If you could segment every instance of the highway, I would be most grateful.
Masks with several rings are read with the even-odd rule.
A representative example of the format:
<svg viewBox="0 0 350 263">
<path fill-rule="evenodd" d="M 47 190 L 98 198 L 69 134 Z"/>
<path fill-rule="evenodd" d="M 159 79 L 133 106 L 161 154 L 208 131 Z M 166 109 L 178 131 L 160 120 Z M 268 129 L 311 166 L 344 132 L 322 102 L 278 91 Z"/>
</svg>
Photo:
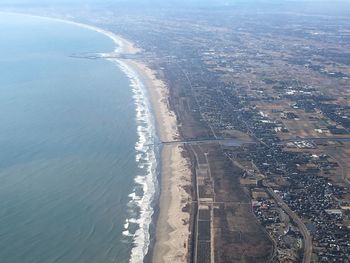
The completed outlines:
<svg viewBox="0 0 350 263">
<path fill-rule="evenodd" d="M 293 220 L 298 226 L 303 236 L 304 240 L 304 244 L 303 263 L 309 263 L 311 262 L 312 250 L 312 239 L 309 232 L 306 227 L 304 223 L 302 221 L 288 206 L 282 199 L 282 198 L 275 193 L 272 188 L 269 187 L 264 183 L 265 186 L 270 195 L 274 198 L 277 203 Z"/>
</svg>

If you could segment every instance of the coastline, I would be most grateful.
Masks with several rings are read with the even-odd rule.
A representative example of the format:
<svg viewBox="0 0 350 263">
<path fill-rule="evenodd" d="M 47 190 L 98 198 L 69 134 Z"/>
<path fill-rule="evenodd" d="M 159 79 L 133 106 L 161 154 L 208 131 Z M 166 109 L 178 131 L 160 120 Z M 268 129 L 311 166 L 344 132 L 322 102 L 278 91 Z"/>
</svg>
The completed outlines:
<svg viewBox="0 0 350 263">
<path fill-rule="evenodd" d="M 189 224 L 190 216 L 188 212 L 184 212 L 183 209 L 190 200 L 190 195 L 183 189 L 190 186 L 191 171 L 189 161 L 182 156 L 182 146 L 175 144 L 163 145 L 161 152 L 161 171 L 160 186 L 159 213 L 156 221 L 155 242 L 150 257 L 152 262 L 187 262 L 188 258 L 188 241 L 190 233 L 189 228 Z M 128 64 L 136 71 L 145 83 L 147 88 L 156 118 L 157 127 L 159 135 L 161 141 L 171 141 L 179 138 L 175 113 L 169 110 L 168 103 L 168 91 L 166 86 L 161 80 L 157 79 L 154 72 L 150 69 L 144 63 L 133 60 L 128 60 Z"/>
<path fill-rule="evenodd" d="M 160 184 L 159 213 L 156 220 L 155 241 L 150 258 L 152 262 L 188 262 L 188 241 L 190 233 L 189 226 L 190 216 L 188 212 L 184 212 L 183 209 L 192 197 L 183 189 L 190 186 L 191 171 L 189 161 L 182 156 L 182 146 L 175 144 L 162 146 L 161 153 L 161 173 Z M 124 62 L 136 71 L 146 86 L 151 104 L 155 115 L 158 134 L 161 141 L 171 141 L 179 139 L 176 115 L 169 109 L 168 100 L 168 90 L 164 82 L 158 79 L 155 72 L 148 67 L 144 62 L 128 59 L 123 59 Z M 136 50 L 133 46 L 126 50 Z"/>
<path fill-rule="evenodd" d="M 154 246 L 147 249 L 152 251 L 150 257 L 152 262 L 186 262 L 188 255 L 189 224 L 190 216 L 188 212 L 181 211 L 191 197 L 183 188 L 191 185 L 191 169 L 187 159 L 182 156 L 182 149 L 178 144 L 162 146 L 160 162 L 161 172 L 160 178 L 159 211 L 155 224 Z M 179 138 L 175 113 L 170 110 L 168 104 L 168 90 L 164 82 L 157 78 L 155 72 L 148 67 L 145 63 L 134 59 L 124 59 L 116 58 L 115 61 L 119 63 L 123 63 L 141 79 L 148 93 L 151 106 L 154 112 L 157 131 L 160 141 L 171 141 Z M 53 18 L 58 21 L 69 23 L 95 31 L 105 35 L 112 39 L 118 46 L 114 52 L 116 55 L 129 54 L 135 54 L 142 51 L 131 42 L 122 37 L 111 32 L 97 27 L 76 22 Z"/>
<path fill-rule="evenodd" d="M 190 232 L 189 227 L 190 213 L 182 211 L 192 198 L 185 190 L 185 188 L 191 186 L 191 172 L 189 160 L 183 157 L 182 152 L 182 146 L 175 144 L 162 146 L 160 165 L 161 169 L 159 205 L 159 212 L 156 219 L 155 240 L 154 246 L 150 248 L 151 252 L 149 256 L 152 262 L 188 262 L 188 243 Z M 179 139 L 176 116 L 174 112 L 169 109 L 168 101 L 169 93 L 168 89 L 165 83 L 156 77 L 156 73 L 145 63 L 134 59 L 118 59 L 134 70 L 146 87 L 155 117 L 156 127 L 160 141 L 171 141 Z M 133 54 L 142 51 L 136 47 L 131 42 L 111 33 L 123 46 L 118 52 L 120 54 Z"/>
<path fill-rule="evenodd" d="M 154 235 L 154 247 L 145 247 L 145 243 L 140 246 L 136 252 L 132 251 L 130 262 L 142 262 L 146 255 L 150 257 L 152 262 L 186 262 L 188 258 L 189 220 L 190 216 L 188 212 L 183 212 L 183 209 L 191 198 L 184 188 L 191 185 L 191 169 L 187 159 L 182 156 L 182 147 L 177 144 L 169 144 L 161 148 L 160 169 L 160 190 L 158 204 L 159 212 L 155 223 L 156 227 Z M 168 89 L 164 82 L 156 77 L 156 73 L 143 61 L 132 59 L 121 59 L 117 55 L 131 54 L 135 54 L 142 51 L 131 42 L 122 37 L 111 32 L 97 27 L 64 19 L 18 13 L 12 13 L 19 15 L 24 15 L 66 23 L 92 30 L 105 35 L 114 41 L 118 46 L 114 51 L 109 54 L 102 54 L 109 56 L 108 60 L 115 61 L 122 70 L 125 69 L 135 77 L 131 77 L 127 74 L 131 81 L 141 81 L 146 91 L 148 99 L 154 114 L 157 133 L 160 141 L 172 141 L 179 138 L 175 113 L 170 110 L 168 104 L 168 98 L 169 94 Z M 154 219 L 153 211 L 146 211 L 147 220 Z M 144 241 L 149 241 L 150 237 L 145 237 Z M 151 222 L 148 226 L 148 236 L 150 227 Z M 151 202 L 149 206 L 154 202 L 151 197 Z"/>
</svg>

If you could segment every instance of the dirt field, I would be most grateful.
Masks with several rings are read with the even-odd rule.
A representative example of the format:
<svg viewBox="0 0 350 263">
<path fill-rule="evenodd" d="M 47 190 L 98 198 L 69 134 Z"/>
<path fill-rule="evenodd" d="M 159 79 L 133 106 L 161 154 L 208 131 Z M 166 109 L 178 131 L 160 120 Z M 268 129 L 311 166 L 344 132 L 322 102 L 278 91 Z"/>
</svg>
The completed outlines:
<svg viewBox="0 0 350 263">
<path fill-rule="evenodd" d="M 215 187 L 215 197 L 216 205 L 214 211 L 214 235 L 215 257 L 215 262 L 266 262 L 272 252 L 272 243 L 267 235 L 258 224 L 251 210 L 251 206 L 249 198 L 241 186 L 239 180 L 243 172 L 238 168 L 233 166 L 231 162 L 223 156 L 220 148 L 214 144 L 206 147 L 205 151 L 207 151 Z"/>
</svg>

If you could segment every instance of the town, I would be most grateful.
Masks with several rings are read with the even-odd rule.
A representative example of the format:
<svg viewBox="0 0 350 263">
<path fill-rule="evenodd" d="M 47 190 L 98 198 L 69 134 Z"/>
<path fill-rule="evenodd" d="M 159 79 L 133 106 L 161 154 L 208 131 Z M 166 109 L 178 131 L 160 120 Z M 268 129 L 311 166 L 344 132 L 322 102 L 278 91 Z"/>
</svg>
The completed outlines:
<svg viewBox="0 0 350 263">
<path fill-rule="evenodd" d="M 159 14 L 145 10 L 123 15 L 119 10 L 78 10 L 75 19 L 104 28 L 127 37 L 145 51 L 138 58 L 150 65 L 157 72 L 157 76 L 166 82 L 170 90 L 169 104 L 178 118 L 182 141 L 203 140 L 200 144 L 187 144 L 183 147 L 193 166 L 192 188 L 188 190 L 194 199 L 188 205 L 191 212 L 191 229 L 192 235 L 189 239 L 189 262 L 350 262 L 350 192 L 349 188 L 350 170 L 350 45 L 349 17 L 333 15 L 331 20 L 326 16 L 311 14 L 268 12 L 228 9 L 192 11 L 162 10 Z M 225 142 L 221 139 L 233 139 Z"/>
</svg>

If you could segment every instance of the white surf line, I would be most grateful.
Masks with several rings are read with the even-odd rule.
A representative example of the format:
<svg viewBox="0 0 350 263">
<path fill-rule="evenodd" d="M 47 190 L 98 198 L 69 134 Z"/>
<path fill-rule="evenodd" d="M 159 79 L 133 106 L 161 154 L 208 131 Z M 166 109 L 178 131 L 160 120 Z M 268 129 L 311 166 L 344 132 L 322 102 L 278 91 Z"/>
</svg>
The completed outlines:
<svg viewBox="0 0 350 263">
<path fill-rule="evenodd" d="M 137 151 L 137 160 L 139 168 L 146 174 L 137 176 L 135 179 L 136 184 L 142 187 L 143 195 L 139 196 L 134 192 L 128 196 L 133 197 L 129 202 L 134 203 L 140 208 L 140 215 L 136 221 L 139 226 L 134 235 L 134 246 L 131 252 L 130 263 L 141 263 L 146 255 L 148 251 L 150 243 L 150 235 L 149 230 L 154 211 L 151 205 L 154 199 L 157 182 L 157 176 L 156 172 L 157 166 L 157 161 L 154 146 L 150 146 L 148 142 L 154 142 L 155 127 L 149 103 L 147 99 L 146 89 L 137 74 L 126 64 L 117 60 L 125 74 L 129 76 L 133 89 L 137 115 L 137 130 L 139 138 L 135 146 L 135 150 Z M 133 218 L 128 218 L 128 223 L 136 220 Z"/>
<path fill-rule="evenodd" d="M 140 209 L 140 214 L 139 219 L 131 218 L 125 220 L 123 235 L 133 237 L 134 248 L 132 248 L 129 263 L 142 263 L 148 251 L 150 243 L 150 226 L 154 211 L 151 206 L 155 193 L 157 182 L 157 162 L 154 148 L 149 144 L 149 140 L 154 140 L 155 127 L 152 119 L 152 115 L 144 86 L 138 75 L 130 66 L 118 59 L 109 57 L 108 60 L 115 61 L 118 67 L 126 74 L 130 81 L 133 91 L 137 114 L 144 113 L 141 119 L 137 118 L 137 121 L 144 121 L 147 127 L 147 134 L 142 134 L 138 131 L 139 139 L 134 148 L 147 148 L 146 157 L 144 158 L 137 157 L 139 162 L 139 167 L 146 166 L 147 170 L 146 175 L 136 176 L 134 180 L 136 184 L 141 185 L 144 195 L 140 197 L 134 192 L 128 195 L 134 197 L 131 201 L 136 203 Z M 58 18 L 14 12 L 0 12 L 1 13 L 26 16 L 69 24 L 94 31 L 102 34 L 110 38 L 117 46 L 115 50 L 110 55 L 122 54 L 124 52 L 124 39 L 110 31 L 102 29 L 98 27 L 69 20 Z M 129 223 L 136 223 L 140 225 L 133 236 L 125 227 L 129 227 Z M 139 122 L 136 126 L 143 128 Z M 137 154 L 141 154 L 139 150 Z M 143 107 L 139 108 L 141 104 Z"/>
</svg>

